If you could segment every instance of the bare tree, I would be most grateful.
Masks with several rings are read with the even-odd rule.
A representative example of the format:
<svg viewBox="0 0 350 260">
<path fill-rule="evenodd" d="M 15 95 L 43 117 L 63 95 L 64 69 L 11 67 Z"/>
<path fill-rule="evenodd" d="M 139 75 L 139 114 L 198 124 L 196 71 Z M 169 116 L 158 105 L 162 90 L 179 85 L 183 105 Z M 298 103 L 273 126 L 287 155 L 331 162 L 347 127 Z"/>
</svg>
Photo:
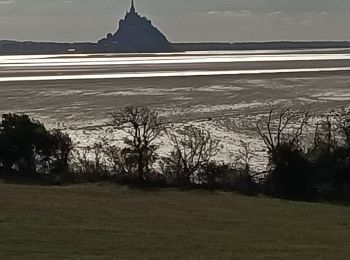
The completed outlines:
<svg viewBox="0 0 350 260">
<path fill-rule="evenodd" d="M 350 112 L 343 108 L 336 111 L 332 111 L 322 115 L 320 115 L 320 119 L 316 124 L 314 139 L 314 150 L 321 149 L 329 154 L 336 150 L 337 148 L 344 147 L 350 148 Z"/>
<path fill-rule="evenodd" d="M 129 172 L 126 166 L 126 160 L 125 155 L 123 149 L 115 145 L 111 145 L 106 143 L 104 143 L 103 148 L 103 152 L 106 158 L 109 167 L 113 174 L 121 175 Z"/>
<path fill-rule="evenodd" d="M 215 157 L 220 150 L 220 141 L 213 139 L 211 134 L 208 130 L 199 129 L 193 126 L 185 126 L 184 128 L 178 129 L 175 132 L 171 131 L 167 131 L 167 135 L 174 149 L 169 158 L 163 158 L 164 166 L 170 168 L 170 171 L 175 172 L 176 178 L 177 181 L 183 184 L 189 184 L 196 173 L 199 174 L 201 170 L 205 169 L 213 158 Z"/>
<path fill-rule="evenodd" d="M 300 147 L 300 138 L 303 134 L 305 128 L 308 123 L 310 116 L 308 112 L 302 111 L 293 111 L 289 108 L 283 108 L 278 112 L 276 108 L 272 108 L 269 112 L 267 119 L 265 121 L 259 120 L 257 124 L 257 130 L 259 134 L 262 138 L 265 144 L 268 149 L 269 153 L 274 154 L 278 147 L 284 142 L 288 142 L 296 147 Z"/>
<path fill-rule="evenodd" d="M 347 146 L 350 148 L 350 110 L 348 109 L 342 108 L 339 113 L 338 112 L 336 116 L 337 125 L 340 130 L 342 135 L 343 135 Z"/>
<path fill-rule="evenodd" d="M 129 106 L 122 109 L 119 109 L 112 114 L 112 125 L 128 134 L 123 140 L 127 147 L 123 150 L 128 154 L 128 157 L 136 162 L 139 180 L 145 180 L 146 174 L 150 172 L 150 167 L 156 159 L 156 155 L 155 151 L 159 148 L 154 144 L 156 140 L 160 135 L 163 129 L 163 124 L 157 112 L 152 111 L 144 107 L 133 107 Z"/>
<path fill-rule="evenodd" d="M 250 163 L 253 157 L 251 148 L 250 143 L 242 140 L 240 141 L 241 145 L 240 149 L 238 151 L 238 160 L 244 167 L 245 173 L 249 174 L 250 170 Z"/>
<path fill-rule="evenodd" d="M 327 152 L 328 154 L 332 152 L 336 148 L 338 144 L 337 145 L 336 135 L 337 127 L 334 121 L 334 119 L 335 115 L 327 114 L 328 115 L 323 115 L 320 120 L 316 124 L 315 132 L 314 137 L 314 145 L 313 150 L 315 151 L 321 148 L 322 150 Z"/>
<path fill-rule="evenodd" d="M 96 143 L 91 146 L 81 147 L 76 148 L 73 152 L 74 152 L 73 157 L 76 161 L 73 166 L 74 173 L 75 177 L 79 179 L 80 182 L 81 180 L 88 181 L 97 181 L 107 174 L 108 171 L 105 159 L 104 158 L 103 146 L 102 143 Z"/>
</svg>

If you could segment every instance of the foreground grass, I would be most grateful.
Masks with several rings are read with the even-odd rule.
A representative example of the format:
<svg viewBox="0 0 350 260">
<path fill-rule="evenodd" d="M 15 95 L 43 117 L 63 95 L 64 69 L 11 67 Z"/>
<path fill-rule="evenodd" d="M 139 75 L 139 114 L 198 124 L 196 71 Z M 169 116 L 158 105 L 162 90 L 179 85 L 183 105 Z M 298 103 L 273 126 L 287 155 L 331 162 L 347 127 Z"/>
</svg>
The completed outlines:
<svg viewBox="0 0 350 260">
<path fill-rule="evenodd" d="M 0 259 L 225 259 L 350 259 L 350 208 L 330 205 L 301 203 L 264 198 L 245 197 L 230 193 L 184 192 L 172 190 L 148 191 L 138 191 L 112 185 L 85 185 L 60 187 L 23 186 L 0 183 Z"/>
</svg>

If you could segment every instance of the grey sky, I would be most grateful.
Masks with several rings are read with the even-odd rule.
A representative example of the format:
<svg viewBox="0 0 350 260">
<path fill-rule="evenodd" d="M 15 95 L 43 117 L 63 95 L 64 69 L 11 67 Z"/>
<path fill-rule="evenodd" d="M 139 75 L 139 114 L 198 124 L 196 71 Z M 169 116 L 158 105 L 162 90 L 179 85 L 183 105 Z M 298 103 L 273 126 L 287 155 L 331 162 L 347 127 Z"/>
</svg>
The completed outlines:
<svg viewBox="0 0 350 260">
<path fill-rule="evenodd" d="M 152 20 L 154 24 L 162 30 L 170 40 L 175 42 L 208 41 L 256 41 L 279 40 L 350 40 L 350 0 L 135 0 L 137 10 Z M 0 39 L 56 41 L 96 41 L 107 33 L 116 31 L 118 20 L 123 17 L 130 4 L 130 0 L 0 0 Z"/>
</svg>

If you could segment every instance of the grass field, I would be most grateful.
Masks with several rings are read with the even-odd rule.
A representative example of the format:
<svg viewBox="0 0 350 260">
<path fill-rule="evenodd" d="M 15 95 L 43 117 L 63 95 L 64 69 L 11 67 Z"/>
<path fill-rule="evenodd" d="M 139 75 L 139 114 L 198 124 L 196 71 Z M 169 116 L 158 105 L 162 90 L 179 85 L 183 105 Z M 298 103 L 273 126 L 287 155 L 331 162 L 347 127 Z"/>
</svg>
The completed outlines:
<svg viewBox="0 0 350 260">
<path fill-rule="evenodd" d="M 107 184 L 103 185 L 84 185 L 60 187 L 26 186 L 0 184 L 0 259 L 350 259 L 350 207 L 292 202 L 266 198 L 246 197 L 230 193 L 196 191 L 186 192 L 171 190 L 149 191 L 131 190 L 127 188 Z"/>
</svg>

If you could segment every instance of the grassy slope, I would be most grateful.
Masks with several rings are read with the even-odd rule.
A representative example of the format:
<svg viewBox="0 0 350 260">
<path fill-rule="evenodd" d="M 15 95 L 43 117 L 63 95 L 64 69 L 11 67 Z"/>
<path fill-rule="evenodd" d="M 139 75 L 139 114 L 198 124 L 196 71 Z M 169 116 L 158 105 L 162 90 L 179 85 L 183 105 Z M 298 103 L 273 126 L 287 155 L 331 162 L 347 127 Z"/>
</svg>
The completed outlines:
<svg viewBox="0 0 350 260">
<path fill-rule="evenodd" d="M 0 259 L 188 259 L 312 259 L 347 259 L 350 255 L 350 208 L 328 205 L 292 202 L 263 198 L 245 197 L 229 193 L 185 192 L 167 190 L 148 192 L 137 191 L 111 185 L 85 185 L 62 187 L 23 186 L 0 184 Z"/>
</svg>

